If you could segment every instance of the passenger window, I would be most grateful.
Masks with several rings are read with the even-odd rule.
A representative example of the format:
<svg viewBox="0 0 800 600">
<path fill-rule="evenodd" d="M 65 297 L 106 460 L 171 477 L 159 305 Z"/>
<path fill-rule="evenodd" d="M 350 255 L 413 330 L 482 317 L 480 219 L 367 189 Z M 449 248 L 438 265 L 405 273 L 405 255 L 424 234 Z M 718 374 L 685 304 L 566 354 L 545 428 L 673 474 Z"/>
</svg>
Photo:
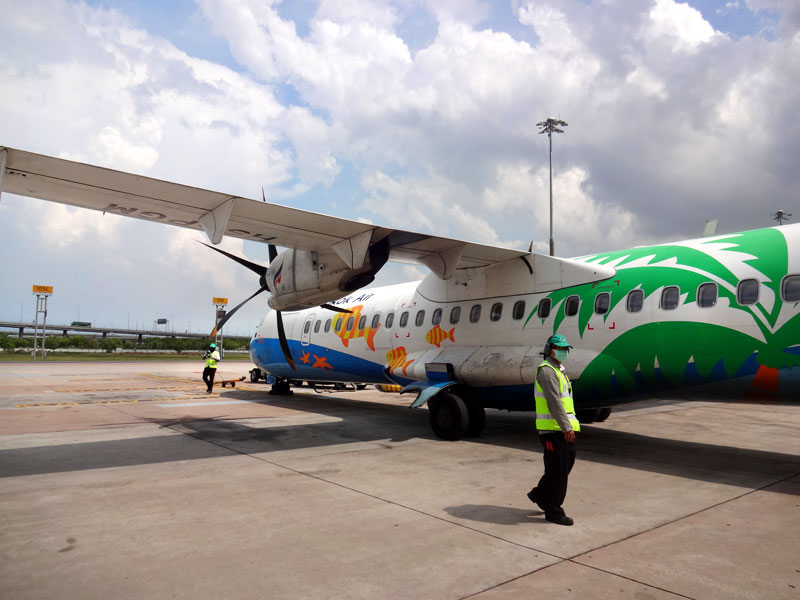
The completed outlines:
<svg viewBox="0 0 800 600">
<path fill-rule="evenodd" d="M 537 311 L 538 317 L 543 319 L 548 317 L 550 313 L 551 309 L 552 302 L 550 298 L 543 298 L 539 303 Z"/>
<path fill-rule="evenodd" d="M 781 286 L 781 297 L 784 301 L 791 302 L 800 301 L 800 275 L 790 275 L 785 277 Z"/>
<path fill-rule="evenodd" d="M 441 308 L 436 308 L 438 309 L 435 309 L 432 315 L 432 325 L 438 325 L 441 323 L 442 313 L 443 312 Z"/>
<path fill-rule="evenodd" d="M 335 328 L 335 332 L 337 333 L 341 331 L 344 322 L 344 318 L 343 318 L 336 320 Z"/>
<path fill-rule="evenodd" d="M 319 331 L 321 327 L 322 321 L 320 320 L 316 321 L 316 322 L 314 326 L 314 334 L 319 333 Z"/>
<path fill-rule="evenodd" d="M 449 323 L 454 325 L 458 323 L 460 319 L 461 307 L 456 306 L 451 309 L 449 320 L 451 322 Z"/>
<path fill-rule="evenodd" d="M 385 325 L 387 329 L 392 327 L 394 318 L 394 314 L 395 313 L 391 312 L 387 314 L 385 322 Z"/>
<path fill-rule="evenodd" d="M 605 314 L 608 312 L 610 304 L 610 294 L 607 292 L 602 292 L 597 295 L 595 299 L 594 308 L 594 312 L 600 315 Z"/>
<path fill-rule="evenodd" d="M 406 326 L 408 322 L 409 313 L 408 311 L 404 311 L 401 315 L 399 323 L 400 328 L 401 327 L 406 327 Z"/>
<path fill-rule="evenodd" d="M 640 289 L 630 290 L 627 297 L 626 306 L 628 312 L 635 313 L 641 311 L 643 304 L 644 292 Z"/>
<path fill-rule="evenodd" d="M 492 321 L 497 321 L 501 318 L 502 314 L 502 310 L 503 306 L 502 303 L 496 303 L 491 306 L 490 319 Z"/>
<path fill-rule="evenodd" d="M 353 329 L 354 321 L 354 317 L 350 316 L 347 321 L 346 327 L 346 331 L 350 331 Z"/>
<path fill-rule="evenodd" d="M 376 313 L 373 317 L 371 324 L 371 328 L 376 330 L 379 326 L 380 322 L 380 314 Z"/>
<path fill-rule="evenodd" d="M 740 305 L 753 305 L 758 301 L 759 293 L 759 282 L 755 279 L 746 279 L 739 282 L 737 289 L 737 300 Z"/>
<path fill-rule="evenodd" d="M 324 331 L 326 333 L 330 332 L 332 320 L 330 319 L 328 319 L 325 324 Z"/>
<path fill-rule="evenodd" d="M 565 303 L 565 316 L 573 316 L 577 314 L 579 309 L 580 303 L 579 295 L 574 295 L 569 297 L 568 297 Z"/>
<path fill-rule="evenodd" d="M 698 303 L 700 307 L 711 307 L 716 304 L 718 292 L 717 285 L 709 282 L 701 285 L 698 290 Z"/>
<path fill-rule="evenodd" d="M 305 335 L 306 334 L 309 333 L 311 326 L 311 321 L 306 321 L 303 331 Z"/>
<path fill-rule="evenodd" d="M 415 326 L 419 326 L 423 325 L 424 322 L 425 312 L 424 310 L 421 310 L 417 312 L 415 319 Z"/>
<path fill-rule="evenodd" d="M 365 315 L 361 317 L 359 321 L 358 328 L 360 330 L 365 328 L 367 317 Z"/>
<path fill-rule="evenodd" d="M 481 304 L 476 304 L 471 308 L 470 315 L 469 319 L 471 323 L 475 323 L 479 321 L 481 314 Z"/>
<path fill-rule="evenodd" d="M 514 320 L 519 320 L 524 316 L 525 308 L 525 301 L 517 301 L 514 305 L 512 316 Z"/>
<path fill-rule="evenodd" d="M 680 294 L 679 288 L 676 286 L 668 286 L 663 289 L 661 299 L 661 308 L 665 310 L 670 310 L 674 309 L 678 306 Z"/>
</svg>

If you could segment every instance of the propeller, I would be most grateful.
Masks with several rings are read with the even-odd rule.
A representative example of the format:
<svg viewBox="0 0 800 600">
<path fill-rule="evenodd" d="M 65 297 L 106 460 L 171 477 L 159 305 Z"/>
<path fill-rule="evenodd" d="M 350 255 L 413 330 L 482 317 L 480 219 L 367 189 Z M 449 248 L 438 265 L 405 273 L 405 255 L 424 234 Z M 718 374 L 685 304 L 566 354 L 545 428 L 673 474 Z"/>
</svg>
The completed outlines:
<svg viewBox="0 0 800 600">
<path fill-rule="evenodd" d="M 326 303 L 327 304 L 324 304 L 320 305 L 321 308 L 340 313 L 352 313 L 352 310 L 348 309 L 346 309 L 334 306 Z"/>
<path fill-rule="evenodd" d="M 256 296 L 265 291 L 269 291 L 266 278 L 268 268 L 205 243 L 199 242 L 205 246 L 231 259 L 259 275 L 260 288 L 254 293 L 231 310 L 217 323 L 209 337 L 214 338 L 224 325 L 239 309 Z M 280 346 L 285 358 L 292 369 L 297 370 L 291 353 L 286 336 L 281 311 L 276 309 L 277 328 Z M 340 313 L 352 313 L 351 310 L 338 307 L 328 304 L 322 304 L 321 308 Z M 276 246 L 268 243 L 269 261 L 274 261 L 278 254 Z"/>
<path fill-rule="evenodd" d="M 203 245 L 231 259 L 259 275 L 260 288 L 254 293 L 226 314 L 217 324 L 214 328 L 209 337 L 213 338 L 224 325 L 239 309 L 256 296 L 261 293 L 269 290 L 266 280 L 267 267 L 250 261 L 200 241 Z M 277 327 L 280 345 L 285 358 L 293 370 L 297 370 L 291 354 L 285 332 L 281 311 L 276 311 Z M 268 245 L 270 264 L 277 256 L 277 248 L 272 244 Z"/>
</svg>

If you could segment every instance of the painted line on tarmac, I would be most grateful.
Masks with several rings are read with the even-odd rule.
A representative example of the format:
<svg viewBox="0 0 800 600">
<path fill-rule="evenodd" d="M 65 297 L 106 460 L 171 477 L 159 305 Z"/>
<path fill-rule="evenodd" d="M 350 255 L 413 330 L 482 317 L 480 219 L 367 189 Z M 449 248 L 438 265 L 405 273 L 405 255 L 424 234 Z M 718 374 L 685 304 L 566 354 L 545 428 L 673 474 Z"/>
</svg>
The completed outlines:
<svg viewBox="0 0 800 600">
<path fill-rule="evenodd" d="M 79 401 L 40 403 L 24 404 L 16 404 L 15 408 L 32 408 L 55 407 L 89 405 L 111 405 L 145 403 L 163 403 L 160 405 L 166 408 L 173 407 L 208 406 L 230 404 L 252 404 L 252 401 L 238 400 L 203 401 L 200 399 L 207 399 L 208 395 L 202 395 L 188 396 L 188 399 L 197 398 L 197 401 L 186 402 L 187 397 L 181 398 L 164 397 L 156 398 L 113 400 L 99 400 Z"/>
<path fill-rule="evenodd" d="M 125 391 L 145 391 L 158 390 L 177 391 L 186 390 L 186 387 L 170 386 L 166 386 L 162 387 L 137 387 L 115 388 L 76 389 L 66 390 L 47 390 L 48 392 L 56 394 L 96 393 L 101 392 L 111 393 Z"/>
<path fill-rule="evenodd" d="M 159 404 L 158 406 L 166 408 L 181 407 L 191 407 L 214 406 L 244 404 L 251 404 L 250 402 L 239 400 L 222 400 L 218 401 L 207 401 L 187 402 L 164 404 Z"/>
<path fill-rule="evenodd" d="M 16 404 L 16 408 L 32 408 L 49 407 L 68 406 L 91 405 L 100 405 L 119 404 L 136 403 L 141 402 L 137 399 L 132 400 L 116 400 L 94 401 L 84 401 L 82 402 L 78 401 L 68 402 L 46 403 L 22 404 Z M 142 402 L 148 402 L 146 400 Z"/>
</svg>

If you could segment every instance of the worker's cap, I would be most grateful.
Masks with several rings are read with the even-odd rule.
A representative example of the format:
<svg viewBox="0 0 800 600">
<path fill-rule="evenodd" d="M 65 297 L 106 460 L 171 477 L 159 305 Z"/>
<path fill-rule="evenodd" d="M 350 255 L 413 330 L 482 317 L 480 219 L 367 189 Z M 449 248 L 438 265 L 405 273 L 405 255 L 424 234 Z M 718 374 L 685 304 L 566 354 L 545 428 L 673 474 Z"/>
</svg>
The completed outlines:
<svg viewBox="0 0 800 600">
<path fill-rule="evenodd" d="M 547 341 L 551 346 L 563 348 L 567 348 L 571 349 L 573 346 L 569 345 L 565 336 L 561 334 L 555 334 Z"/>
<path fill-rule="evenodd" d="M 215 348 L 216 346 L 216 344 L 215 343 L 211 343 L 210 346 L 210 348 Z"/>
</svg>

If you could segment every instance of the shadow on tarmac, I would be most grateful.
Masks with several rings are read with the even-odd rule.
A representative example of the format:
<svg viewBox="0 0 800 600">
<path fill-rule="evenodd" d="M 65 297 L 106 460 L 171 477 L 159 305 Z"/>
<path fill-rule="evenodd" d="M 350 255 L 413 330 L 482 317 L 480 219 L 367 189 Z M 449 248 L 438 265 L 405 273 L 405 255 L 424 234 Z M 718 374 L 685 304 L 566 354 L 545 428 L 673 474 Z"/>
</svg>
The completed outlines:
<svg viewBox="0 0 800 600">
<path fill-rule="evenodd" d="M 360 442 L 391 443 L 412 440 L 437 440 L 429 428 L 427 411 L 367 401 L 295 393 L 290 397 L 258 395 L 259 403 L 330 417 L 329 422 L 269 426 L 270 418 L 240 419 L 202 419 L 148 420 L 153 423 L 184 434 L 0 450 L 0 477 L 9 477 L 231 456 L 238 454 L 266 453 Z M 580 436 L 577 459 L 705 481 L 734 485 L 755 484 L 766 479 L 782 479 L 800 473 L 800 455 L 667 439 L 640 434 L 605 429 L 600 426 L 586 426 Z M 489 411 L 484 436 L 456 443 L 484 444 L 540 453 L 541 448 L 533 432 L 528 430 L 529 421 L 497 411 Z M 253 392 L 237 391 L 224 395 L 226 399 L 254 400 Z M 497 507 L 451 507 L 455 511 L 486 513 Z"/>
<path fill-rule="evenodd" d="M 444 509 L 450 516 L 460 519 L 502 525 L 513 525 L 527 523 L 547 523 L 544 517 L 544 513 L 537 508 L 529 508 L 523 509 L 506 506 L 488 505 L 478 505 L 466 504 L 466 505 L 446 507 Z"/>
</svg>

